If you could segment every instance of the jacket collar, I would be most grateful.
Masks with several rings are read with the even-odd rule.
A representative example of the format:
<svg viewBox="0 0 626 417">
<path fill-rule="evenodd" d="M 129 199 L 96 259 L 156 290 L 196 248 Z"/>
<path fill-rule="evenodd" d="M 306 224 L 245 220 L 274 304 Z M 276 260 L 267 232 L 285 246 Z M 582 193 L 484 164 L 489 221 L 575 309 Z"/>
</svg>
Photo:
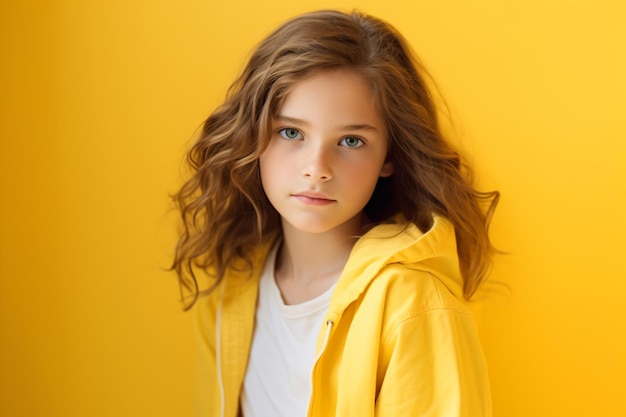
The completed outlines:
<svg viewBox="0 0 626 417">
<path fill-rule="evenodd" d="M 460 274 L 454 229 L 451 223 L 443 217 L 434 215 L 432 228 L 424 233 L 415 225 L 409 222 L 401 215 L 395 215 L 390 222 L 374 227 L 358 240 L 353 248 L 348 261 L 340 277 L 330 302 L 329 317 L 333 321 L 340 317 L 345 309 L 361 295 L 382 269 L 394 264 L 402 264 L 405 268 L 430 272 L 443 282 L 458 298 L 462 298 L 462 279 Z"/>
</svg>

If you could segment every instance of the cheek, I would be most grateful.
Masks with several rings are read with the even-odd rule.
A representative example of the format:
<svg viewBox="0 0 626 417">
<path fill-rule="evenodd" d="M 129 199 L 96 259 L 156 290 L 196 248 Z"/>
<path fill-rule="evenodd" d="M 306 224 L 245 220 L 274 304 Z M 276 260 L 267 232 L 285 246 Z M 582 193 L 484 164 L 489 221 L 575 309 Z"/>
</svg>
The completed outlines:
<svg viewBox="0 0 626 417">
<path fill-rule="evenodd" d="M 372 194 L 381 175 L 381 167 L 383 164 L 381 160 L 373 159 L 366 163 L 362 164 L 356 169 L 350 171 L 350 181 L 354 184 L 360 184 L 359 193 L 367 195 L 368 200 Z"/>
<path fill-rule="evenodd" d="M 271 160 L 270 162 L 264 153 L 259 160 L 259 169 L 261 181 L 264 190 L 267 194 L 271 176 L 271 171 L 268 169 L 271 165 Z"/>
<path fill-rule="evenodd" d="M 285 177 L 284 173 L 285 161 L 284 159 L 276 149 L 270 145 L 264 153 L 259 157 L 259 166 L 262 185 L 267 195 L 274 188 L 279 185 L 281 178 Z"/>
<path fill-rule="evenodd" d="M 376 158 L 370 158 L 359 162 L 351 166 L 349 170 L 346 171 L 346 176 L 347 176 L 353 179 L 358 178 L 360 182 L 369 183 L 377 181 L 381 171 L 382 161 L 380 161 Z"/>
</svg>

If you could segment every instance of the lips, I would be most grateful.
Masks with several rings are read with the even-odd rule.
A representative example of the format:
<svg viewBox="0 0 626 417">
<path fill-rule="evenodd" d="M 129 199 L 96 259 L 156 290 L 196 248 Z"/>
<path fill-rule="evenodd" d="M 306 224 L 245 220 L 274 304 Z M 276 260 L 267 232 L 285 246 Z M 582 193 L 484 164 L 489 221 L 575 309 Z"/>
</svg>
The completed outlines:
<svg viewBox="0 0 626 417">
<path fill-rule="evenodd" d="M 333 203 L 337 201 L 321 193 L 313 191 L 305 191 L 303 192 L 299 192 L 291 195 L 296 199 L 302 203 L 309 205 L 325 205 Z"/>
</svg>

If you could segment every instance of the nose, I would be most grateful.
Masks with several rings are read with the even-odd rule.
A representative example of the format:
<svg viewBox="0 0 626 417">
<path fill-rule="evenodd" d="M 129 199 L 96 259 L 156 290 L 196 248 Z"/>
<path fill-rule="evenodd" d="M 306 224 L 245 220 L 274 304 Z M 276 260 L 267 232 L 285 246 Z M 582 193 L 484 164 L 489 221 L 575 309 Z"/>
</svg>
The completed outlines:
<svg viewBox="0 0 626 417">
<path fill-rule="evenodd" d="M 306 155 L 302 170 L 302 175 L 306 178 L 313 181 L 320 181 L 324 182 L 332 179 L 332 163 L 329 151 L 317 146 L 315 149 L 308 149 L 307 155 Z"/>
</svg>

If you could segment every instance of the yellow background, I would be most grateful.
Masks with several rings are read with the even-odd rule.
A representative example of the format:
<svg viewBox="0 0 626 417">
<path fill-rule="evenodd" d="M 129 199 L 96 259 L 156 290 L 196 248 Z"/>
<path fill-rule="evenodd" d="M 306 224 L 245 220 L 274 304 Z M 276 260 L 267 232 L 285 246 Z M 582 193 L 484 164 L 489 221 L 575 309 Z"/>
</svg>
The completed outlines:
<svg viewBox="0 0 626 417">
<path fill-rule="evenodd" d="M 624 3 L 616 0 L 328 1 L 319 0 L 260 2 L 168 0 L 49 1 L 5 0 L 0 3 L 1 80 L 0 219 L 0 416 L 189 416 L 192 412 L 194 350 L 189 315 L 181 313 L 174 276 L 165 272 L 174 239 L 174 220 L 167 195 L 177 188 L 181 158 L 199 124 L 221 100 L 252 46 L 273 27 L 294 14 L 323 7 L 358 8 L 390 21 L 405 34 L 438 81 L 450 105 L 456 136 L 478 167 L 478 179 L 484 189 L 499 188 L 503 197 L 493 224 L 494 243 L 511 254 L 497 258 L 492 281 L 474 308 L 490 368 L 496 416 L 626 416 L 625 385 L 626 319 L 626 131 L 624 114 L 626 93 L 626 16 Z"/>
</svg>

